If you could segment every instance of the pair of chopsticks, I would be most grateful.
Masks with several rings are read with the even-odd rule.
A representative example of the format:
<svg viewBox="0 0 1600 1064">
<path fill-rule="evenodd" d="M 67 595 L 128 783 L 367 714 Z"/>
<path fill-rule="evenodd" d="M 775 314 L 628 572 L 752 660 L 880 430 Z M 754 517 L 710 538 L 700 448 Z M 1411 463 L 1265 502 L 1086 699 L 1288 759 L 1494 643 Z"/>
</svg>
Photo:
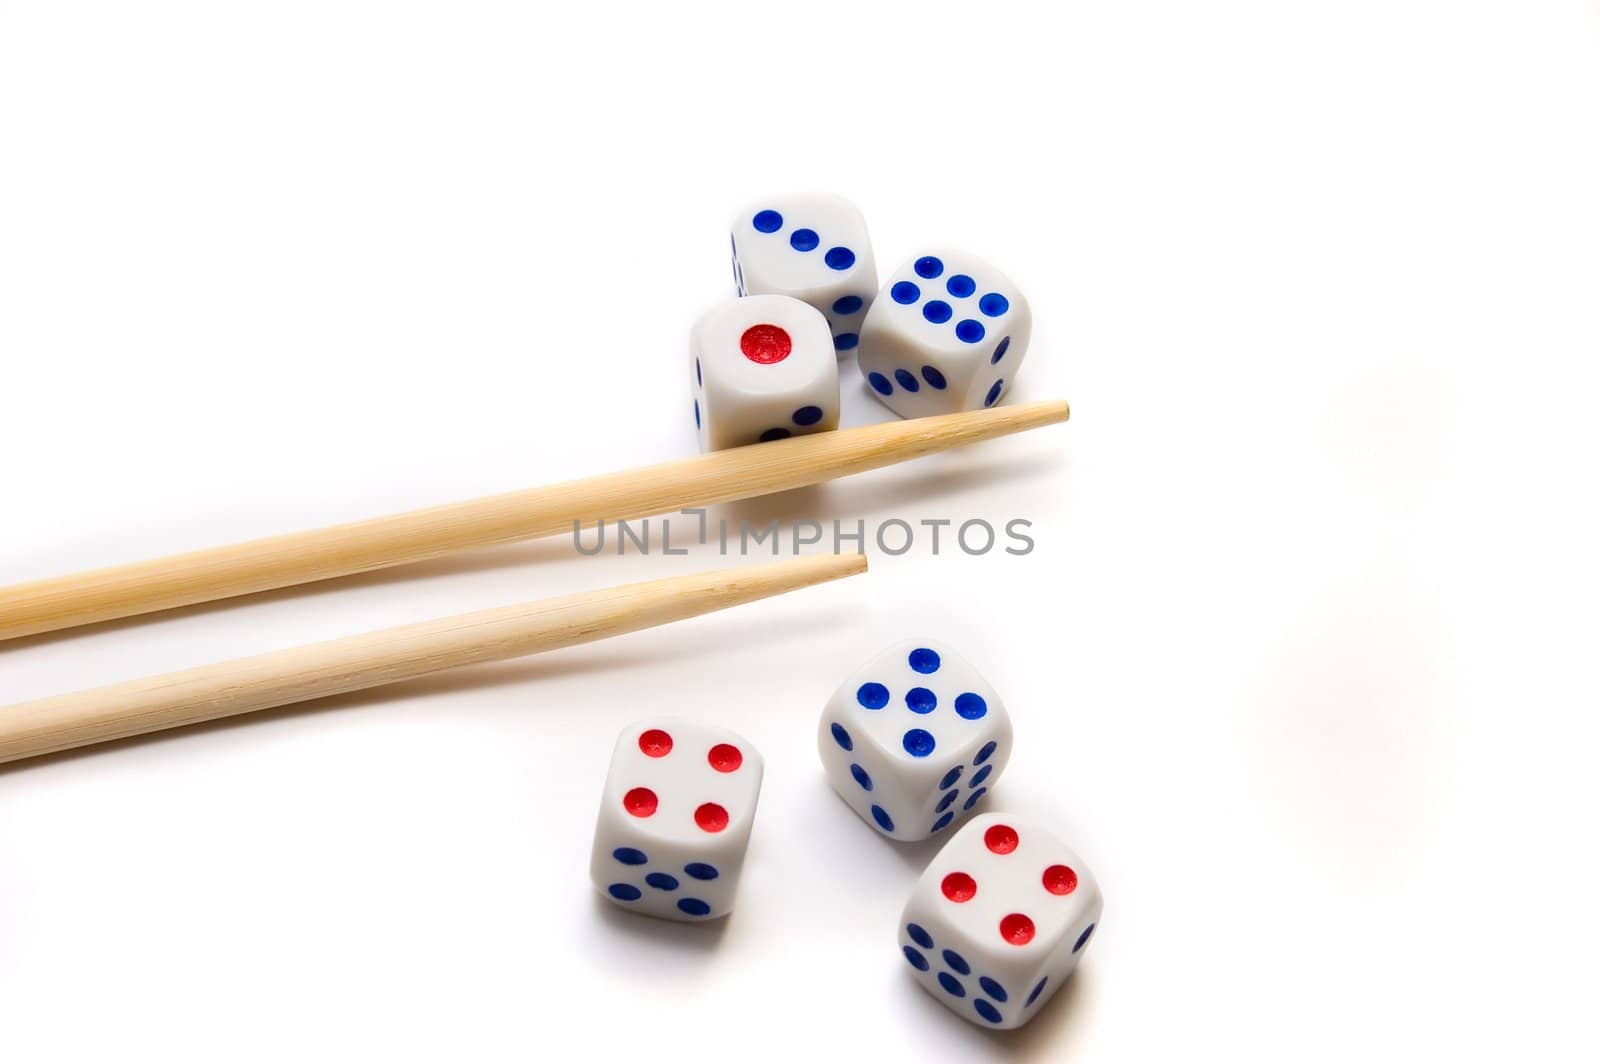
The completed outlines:
<svg viewBox="0 0 1600 1064">
<path fill-rule="evenodd" d="M 1066 420 L 1070 412 L 1066 401 L 1051 401 L 882 424 L 786 439 L 576 481 L 0 588 L 0 641 L 403 565 L 459 551 L 568 531 L 578 522 L 621 521 L 779 492 Z M 455 616 L 0 708 L 0 763 L 413 679 L 457 666 L 518 657 L 660 625 L 866 571 L 864 555 L 824 555 L 676 577 Z"/>
</svg>

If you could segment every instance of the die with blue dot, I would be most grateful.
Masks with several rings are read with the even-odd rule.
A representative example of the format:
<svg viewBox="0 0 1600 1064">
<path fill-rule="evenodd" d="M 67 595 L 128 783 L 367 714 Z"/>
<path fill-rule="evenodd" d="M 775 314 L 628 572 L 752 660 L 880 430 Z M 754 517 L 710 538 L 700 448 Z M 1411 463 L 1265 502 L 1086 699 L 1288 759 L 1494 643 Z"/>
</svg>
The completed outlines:
<svg viewBox="0 0 1600 1064">
<path fill-rule="evenodd" d="M 1096 931 L 1103 905 L 1100 887 L 1082 860 L 1034 819 L 989 812 L 971 820 L 945 844 L 916 883 L 899 922 L 899 946 L 903 962 L 926 991 L 958 1015 L 979 1026 L 1010 1030 L 1031 1021 L 1071 975 Z"/>
<path fill-rule="evenodd" d="M 739 295 L 782 294 L 801 299 L 823 313 L 829 324 L 834 349 L 841 355 L 857 347 L 862 323 L 877 291 L 877 274 L 865 219 L 855 206 L 835 194 L 773 198 L 750 206 L 736 217 L 732 227 L 734 281 Z"/>
<path fill-rule="evenodd" d="M 1013 730 L 1007 711 L 989 682 L 945 643 L 933 640 L 910 640 L 883 651 L 851 675 L 825 705 L 819 728 L 818 749 L 828 780 L 841 797 L 873 830 L 898 841 L 919 841 L 941 833 L 973 811 L 993 787 L 1010 757 Z"/>
<path fill-rule="evenodd" d="M 732 910 L 761 786 L 764 762 L 748 741 L 732 733 L 678 719 L 656 719 L 625 728 L 617 742 L 604 788 L 591 859 L 591 878 L 601 895 L 623 908 L 646 915 L 687 922 L 700 922 L 724 916 Z"/>
<path fill-rule="evenodd" d="M 860 334 L 859 365 L 870 392 L 898 415 L 911 418 L 993 407 L 1010 389 L 1026 353 L 1031 333 L 1031 313 L 1024 295 L 1000 271 L 972 254 L 947 249 L 924 250 L 901 266 L 890 278 L 868 312 Z"/>
<path fill-rule="evenodd" d="M 728 301 L 703 315 L 692 328 L 690 342 L 693 414 L 701 450 L 710 451 L 835 429 L 839 422 L 838 365 L 824 316 L 804 302 L 782 295 L 762 295 Z"/>
</svg>

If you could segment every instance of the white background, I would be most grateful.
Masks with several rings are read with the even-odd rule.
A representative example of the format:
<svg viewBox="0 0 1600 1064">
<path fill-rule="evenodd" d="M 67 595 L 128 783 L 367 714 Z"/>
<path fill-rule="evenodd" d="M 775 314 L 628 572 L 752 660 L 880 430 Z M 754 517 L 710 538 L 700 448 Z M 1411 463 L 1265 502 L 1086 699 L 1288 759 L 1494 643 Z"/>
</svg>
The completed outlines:
<svg viewBox="0 0 1600 1064">
<path fill-rule="evenodd" d="M 0 583 L 647 463 L 692 452 L 684 342 L 692 317 L 730 292 L 725 225 L 744 202 L 791 190 L 836 189 L 863 207 L 883 270 L 939 240 L 998 262 L 1032 298 L 1037 332 L 1013 401 L 1070 397 L 1069 425 L 721 512 L 721 516 L 1033 520 L 1033 554 L 874 556 L 867 576 L 605 644 L 0 770 L 0 1054 L 6 1061 L 993 1059 L 1595 1059 L 1596 915 L 1596 360 L 1600 352 L 1600 19 L 1593 3 L 1402 0 L 641 6 L 319 2 L 100 4 L 4 0 L 0 34 Z M 1029 1029 L 999 1037 L 963 1023 L 913 986 L 894 947 L 895 915 L 929 850 L 881 842 L 825 788 L 812 743 L 816 713 L 840 678 L 879 645 L 922 632 L 948 638 L 985 671 L 1012 707 L 1021 745 L 990 806 L 1050 818 L 1103 879 L 1107 916 L 1078 976 Z M 581 558 L 556 540 L 0 648 L 0 703 L 506 602 L 717 566 L 718 556 Z M 769 770 L 739 909 L 720 932 L 625 917 L 591 896 L 585 864 L 601 776 L 617 729 L 661 710 L 734 727 L 766 753 Z M 844 362 L 847 424 L 886 417 Z"/>
</svg>

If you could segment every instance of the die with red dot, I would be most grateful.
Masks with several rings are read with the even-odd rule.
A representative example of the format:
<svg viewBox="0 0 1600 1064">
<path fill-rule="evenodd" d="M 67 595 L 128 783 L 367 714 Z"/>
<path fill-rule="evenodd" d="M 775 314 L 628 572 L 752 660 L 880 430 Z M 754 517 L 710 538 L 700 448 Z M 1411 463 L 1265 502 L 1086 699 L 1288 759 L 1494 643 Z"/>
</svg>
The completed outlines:
<svg viewBox="0 0 1600 1064">
<path fill-rule="evenodd" d="M 1031 333 L 1031 311 L 1020 290 L 995 268 L 974 255 L 948 249 L 932 249 L 919 254 L 896 270 L 876 299 L 862 325 L 858 363 L 872 395 L 902 417 L 920 417 L 995 406 L 1009 389 L 1026 353 Z"/>
<path fill-rule="evenodd" d="M 732 227 L 733 271 L 738 295 L 782 294 L 803 300 L 825 315 L 832 333 L 832 349 L 842 354 L 857 347 L 861 324 L 877 290 L 876 268 L 864 216 L 853 204 L 833 194 L 774 198 L 751 206 L 737 215 Z"/>
<path fill-rule="evenodd" d="M 762 758 L 746 740 L 730 732 L 676 719 L 660 719 L 637 723 L 620 734 L 606 780 L 591 859 L 591 877 L 601 894 L 620 906 L 643 914 L 683 921 L 713 920 L 731 911 L 752 826 L 763 773 Z"/>
<path fill-rule="evenodd" d="M 691 382 L 694 417 L 702 450 L 710 451 L 838 428 L 839 416 L 838 369 L 826 320 L 816 309 L 798 300 L 780 295 L 761 295 L 730 301 L 702 315 L 691 331 Z"/>
<path fill-rule="evenodd" d="M 1101 890 L 1083 860 L 1034 820 L 1003 813 L 985 813 L 970 820 L 937 854 L 916 884 L 899 922 L 900 953 L 921 986 L 958 1015 L 981 1026 L 1010 1030 L 1031 1020 L 1071 974 L 1094 934 L 1102 912 Z"/>
<path fill-rule="evenodd" d="M 818 751 L 830 783 L 849 806 L 876 831 L 898 841 L 918 841 L 943 832 L 976 808 L 1003 772 L 1012 750 L 1012 725 L 999 696 L 977 670 L 941 641 L 920 639 L 893 645 L 852 673 L 824 707 L 818 733 Z"/>
</svg>

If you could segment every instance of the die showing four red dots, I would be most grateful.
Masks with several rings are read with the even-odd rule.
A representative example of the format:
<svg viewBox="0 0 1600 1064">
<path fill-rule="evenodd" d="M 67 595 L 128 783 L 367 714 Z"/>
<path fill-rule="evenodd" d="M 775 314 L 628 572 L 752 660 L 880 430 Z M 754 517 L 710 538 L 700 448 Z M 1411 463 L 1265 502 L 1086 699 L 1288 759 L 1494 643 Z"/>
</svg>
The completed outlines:
<svg viewBox="0 0 1600 1064">
<path fill-rule="evenodd" d="M 647 818 L 655 814 L 659 806 L 658 795 L 648 787 L 635 787 L 625 793 L 622 800 L 625 810 L 634 817 Z M 714 834 L 725 830 L 729 824 L 730 816 L 726 808 L 716 802 L 705 802 L 696 808 L 693 815 L 696 825 L 705 832 Z M 738 771 L 743 765 L 743 756 L 738 747 L 727 743 L 718 743 L 708 751 L 706 757 L 708 765 L 717 772 L 727 774 Z M 655 759 L 667 757 L 675 746 L 670 733 L 654 727 L 642 733 L 638 741 L 639 749 L 645 756 Z"/>
<path fill-rule="evenodd" d="M 1015 946 L 1026 946 L 1035 937 L 1036 929 L 1033 920 L 1024 913 L 1010 913 L 1000 920 L 999 931 L 1003 940 Z M 946 875 L 941 882 L 941 891 L 948 900 L 958 904 L 968 902 L 978 893 L 978 885 L 974 877 L 965 872 L 957 871 Z M 1043 887 L 1052 895 L 1062 896 L 1073 893 L 1079 881 L 1076 872 L 1066 865 L 1053 864 L 1044 869 L 1041 879 Z M 985 831 L 984 840 L 986 848 L 996 855 L 1005 856 L 1013 853 L 1018 847 L 1020 839 L 1016 829 L 1004 824 L 994 824 Z"/>
</svg>

